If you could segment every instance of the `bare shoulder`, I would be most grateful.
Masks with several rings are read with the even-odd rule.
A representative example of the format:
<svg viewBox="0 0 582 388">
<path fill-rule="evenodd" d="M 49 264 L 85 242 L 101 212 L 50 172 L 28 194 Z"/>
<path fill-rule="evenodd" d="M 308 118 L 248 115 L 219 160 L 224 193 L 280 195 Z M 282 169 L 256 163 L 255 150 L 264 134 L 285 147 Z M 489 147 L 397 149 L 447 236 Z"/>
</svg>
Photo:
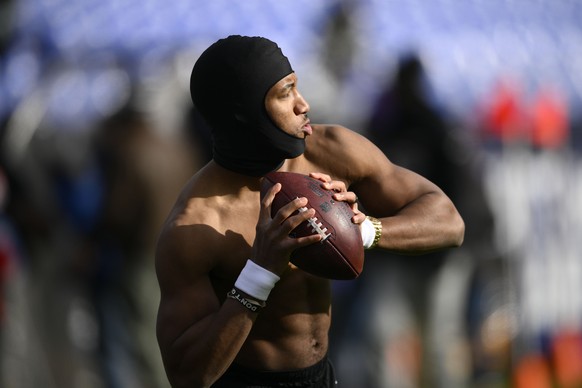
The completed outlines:
<svg viewBox="0 0 582 388">
<path fill-rule="evenodd" d="M 380 166 L 385 174 L 391 171 L 392 165 L 381 150 L 376 147 L 372 142 L 363 135 L 344 126 L 328 124 L 314 124 L 313 129 L 313 135 L 309 137 L 307 141 L 306 158 L 326 171 L 331 172 L 333 176 L 340 178 L 348 183 L 353 183 L 369 178 L 378 173 Z"/>
<path fill-rule="evenodd" d="M 218 196 L 213 177 L 208 172 L 208 167 L 205 167 L 192 177 L 182 189 L 163 226 L 157 241 L 156 254 L 156 269 L 162 291 L 166 288 L 178 287 L 181 282 L 190 283 L 208 274 L 216 264 L 217 250 L 221 243 L 220 207 L 215 203 Z"/>
<path fill-rule="evenodd" d="M 158 237 L 155 259 L 155 267 L 161 294 L 158 316 L 157 332 L 160 343 L 164 349 L 168 348 L 179 335 L 194 322 L 198 322 L 219 309 L 219 301 L 215 295 L 210 278 L 211 271 L 216 266 L 217 248 L 220 244 L 220 238 L 215 221 L 217 217 L 215 208 L 207 205 L 208 199 L 198 193 L 189 182 L 181 194 L 169 215 Z"/>
<path fill-rule="evenodd" d="M 362 141 L 366 139 L 360 134 L 344 126 L 333 124 L 312 124 L 313 130 L 313 135 L 309 139 L 315 142 L 327 142 L 332 141 L 336 145 L 347 144 L 356 141 Z"/>
<path fill-rule="evenodd" d="M 404 206 L 425 193 L 434 192 L 440 192 L 440 189 L 423 177 L 411 171 L 391 163 L 388 157 L 372 142 L 363 135 L 340 125 L 313 125 L 313 135 L 308 138 L 306 156 L 315 168 L 328 173 L 335 179 L 340 179 L 347 183 L 348 187 L 357 194 L 364 207 L 373 214 L 380 216 L 393 214 Z"/>
<path fill-rule="evenodd" d="M 245 255 L 244 250 L 254 238 L 254 226 L 258 217 L 259 194 L 243 190 L 236 184 L 230 184 L 232 180 L 216 174 L 216 168 L 207 168 L 193 177 L 183 190 L 170 213 L 163 227 L 158 240 L 156 252 L 156 269 L 161 289 L 177 287 L 176 277 L 186 284 L 192 284 L 201 279 L 208 280 L 210 275 L 224 274 L 232 265 L 232 252 L 240 252 Z M 239 194 L 242 190 L 247 196 Z"/>
<path fill-rule="evenodd" d="M 209 272 L 213 265 L 212 254 L 217 236 L 216 228 L 213 224 L 214 215 L 211 207 L 205 205 L 203 200 L 190 198 L 177 203 L 163 226 L 158 239 L 156 250 L 156 267 L 161 287 L 175 285 L 177 280 L 190 281 L 192 277 L 196 277 Z M 204 245 L 204 250 L 200 249 Z"/>
</svg>

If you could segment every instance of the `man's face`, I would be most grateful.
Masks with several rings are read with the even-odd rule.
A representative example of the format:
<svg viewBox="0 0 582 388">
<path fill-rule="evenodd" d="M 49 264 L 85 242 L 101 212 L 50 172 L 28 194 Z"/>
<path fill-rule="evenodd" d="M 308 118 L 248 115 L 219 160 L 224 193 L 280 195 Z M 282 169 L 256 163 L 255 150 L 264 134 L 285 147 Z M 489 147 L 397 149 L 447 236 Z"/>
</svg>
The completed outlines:
<svg viewBox="0 0 582 388">
<path fill-rule="evenodd" d="M 298 138 L 304 138 L 308 135 L 311 135 L 312 131 L 307 114 L 310 108 L 308 103 L 299 92 L 297 88 L 297 78 L 295 73 L 291 73 L 276 83 L 268 92 L 265 99 L 265 104 L 266 110 L 275 125 L 287 133 Z"/>
</svg>

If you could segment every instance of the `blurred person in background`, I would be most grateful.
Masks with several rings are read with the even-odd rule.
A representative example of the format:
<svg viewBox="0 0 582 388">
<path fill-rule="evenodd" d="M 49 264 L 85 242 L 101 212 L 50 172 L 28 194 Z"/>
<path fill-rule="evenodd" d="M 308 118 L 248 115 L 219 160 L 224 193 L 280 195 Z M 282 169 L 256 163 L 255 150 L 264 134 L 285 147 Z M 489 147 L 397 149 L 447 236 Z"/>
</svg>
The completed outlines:
<svg viewBox="0 0 582 388">
<path fill-rule="evenodd" d="M 188 176 L 197 169 L 196 153 L 189 143 L 181 144 L 162 137 L 155 130 L 145 114 L 133 105 L 129 104 L 100 125 L 95 138 L 95 152 L 98 158 L 104 186 L 101 211 L 92 234 L 96 259 L 93 287 L 93 295 L 101 330 L 100 350 L 104 373 L 109 387 L 129 388 L 162 387 L 167 384 L 155 338 L 155 321 L 159 297 L 153 262 L 156 235 L 173 201 L 174 195 Z"/>
<path fill-rule="evenodd" d="M 428 340 L 430 313 L 436 278 L 449 258 L 451 252 L 441 251 L 413 258 L 382 251 L 374 251 L 367 255 L 366 268 L 357 287 L 349 297 L 353 299 L 352 308 L 343 312 L 349 319 L 336 334 L 344 339 L 338 353 L 342 365 L 353 365 L 348 369 L 339 368 L 355 388 L 364 380 L 367 387 L 414 388 L 430 381 L 427 364 L 431 362 Z M 392 162 L 418 173 L 438 185 L 457 207 L 468 225 L 462 251 L 472 251 L 472 257 L 492 258 L 492 217 L 485 199 L 477 172 L 471 158 L 471 146 L 455 133 L 433 100 L 423 64 L 418 56 L 412 53 L 402 57 L 393 78 L 379 97 L 367 123 L 365 133 L 388 157 Z"/>
<path fill-rule="evenodd" d="M 87 233 L 92 224 L 98 203 L 92 192 L 99 193 L 99 185 L 91 178 L 91 154 L 81 136 L 75 136 L 65 131 L 60 132 L 41 122 L 37 132 L 42 132 L 42 136 L 33 136 L 23 148 L 18 145 L 16 131 L 31 129 L 19 127 L 18 118 L 13 117 L 9 122 L 2 140 L 3 158 L 11 188 L 5 212 L 13 223 L 15 232 L 20 242 L 21 256 L 18 271 L 14 271 L 13 298 L 9 308 L 5 372 L 6 385 L 24 386 L 71 387 L 91 381 L 98 384 L 100 379 L 93 347 L 97 333 L 92 323 L 91 308 L 88 301 L 86 263 L 91 261 L 85 253 Z M 58 150 L 69 141 L 76 146 L 65 153 Z M 14 116 L 30 114 L 25 103 Z M 32 362 L 34 369 L 29 369 Z"/>
<path fill-rule="evenodd" d="M 134 101 L 110 116 L 104 116 L 102 122 L 92 123 L 89 130 L 54 129 L 42 121 L 29 141 L 19 154 L 11 136 L 2 137 L 3 154 L 11 189 L 6 206 L 6 216 L 13 220 L 15 233 L 21 243 L 23 259 L 17 268 L 12 267 L 11 297 L 6 309 L 10 317 L 3 333 L 2 382 L 9 386 L 21 387 L 156 388 L 168 386 L 155 337 L 155 322 L 159 297 L 153 262 L 155 236 L 184 180 L 198 168 L 195 151 L 187 144 L 161 135 L 155 130 L 144 112 L 134 107 Z M 19 130 L 13 118 L 8 133 Z"/>
<path fill-rule="evenodd" d="M 365 133 L 392 160 L 428 178 L 442 188 L 474 226 L 467 228 L 463 246 L 478 252 L 480 256 L 489 257 L 494 253 L 492 249 L 493 217 L 486 199 L 481 179 L 479 153 L 474 142 L 470 139 L 465 130 L 461 131 L 454 122 L 450 121 L 446 111 L 439 105 L 421 58 L 415 52 L 402 55 L 393 78 L 378 99 L 367 123 Z"/>
</svg>

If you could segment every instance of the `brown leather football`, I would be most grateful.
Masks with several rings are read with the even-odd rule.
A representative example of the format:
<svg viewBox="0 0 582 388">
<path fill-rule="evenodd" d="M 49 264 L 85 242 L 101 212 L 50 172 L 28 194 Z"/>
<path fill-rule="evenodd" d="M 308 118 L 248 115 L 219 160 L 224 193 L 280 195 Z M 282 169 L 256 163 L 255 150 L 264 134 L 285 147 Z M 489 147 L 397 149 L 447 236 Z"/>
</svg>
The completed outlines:
<svg viewBox="0 0 582 388">
<path fill-rule="evenodd" d="M 262 181 L 261 192 L 262 197 L 276 183 L 281 183 L 283 189 L 275 196 L 271 209 L 273 216 L 282 207 L 297 197 L 305 197 L 309 200 L 307 207 L 299 210 L 302 211 L 312 207 L 316 212 L 315 216 L 294 229 L 291 235 L 299 237 L 319 233 L 323 236 L 323 241 L 295 250 L 292 254 L 290 262 L 308 273 L 324 278 L 346 280 L 357 278 L 363 270 L 364 258 L 364 251 L 360 227 L 351 221 L 354 214 L 348 203 L 334 200 L 332 196 L 335 192 L 322 188 L 322 182 L 307 175 L 288 172 L 273 172 L 266 175 Z"/>
</svg>

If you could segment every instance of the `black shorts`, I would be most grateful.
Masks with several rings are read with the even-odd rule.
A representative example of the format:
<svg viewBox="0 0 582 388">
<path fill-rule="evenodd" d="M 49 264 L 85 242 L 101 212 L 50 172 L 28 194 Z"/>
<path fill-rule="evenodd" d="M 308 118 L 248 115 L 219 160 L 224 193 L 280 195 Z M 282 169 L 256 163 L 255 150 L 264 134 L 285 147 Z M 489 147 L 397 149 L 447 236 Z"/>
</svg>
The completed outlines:
<svg viewBox="0 0 582 388">
<path fill-rule="evenodd" d="M 333 365 L 327 356 L 323 360 L 312 366 L 304 369 L 289 371 L 267 371 L 255 370 L 241 366 L 236 364 L 232 364 L 222 377 L 211 387 L 216 388 L 256 388 L 279 387 L 305 387 L 320 388 L 337 387 Z"/>
</svg>

